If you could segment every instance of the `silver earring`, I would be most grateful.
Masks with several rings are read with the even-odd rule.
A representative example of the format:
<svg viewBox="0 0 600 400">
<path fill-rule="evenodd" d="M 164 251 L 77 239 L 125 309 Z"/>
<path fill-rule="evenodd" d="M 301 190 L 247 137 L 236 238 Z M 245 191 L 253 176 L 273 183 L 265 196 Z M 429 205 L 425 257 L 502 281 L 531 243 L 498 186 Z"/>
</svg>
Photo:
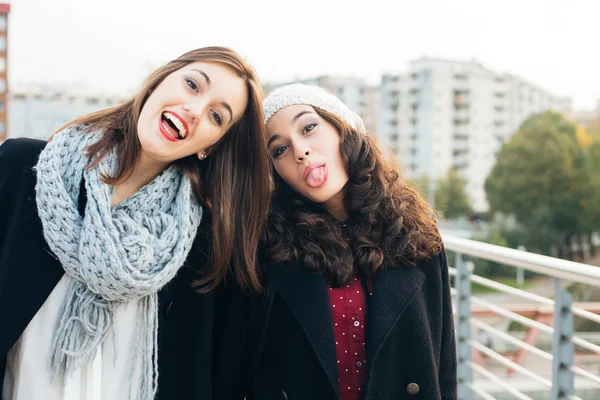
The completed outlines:
<svg viewBox="0 0 600 400">
<path fill-rule="evenodd" d="M 205 160 L 207 157 L 206 152 L 204 151 L 200 154 L 199 159 L 201 160 Z"/>
</svg>

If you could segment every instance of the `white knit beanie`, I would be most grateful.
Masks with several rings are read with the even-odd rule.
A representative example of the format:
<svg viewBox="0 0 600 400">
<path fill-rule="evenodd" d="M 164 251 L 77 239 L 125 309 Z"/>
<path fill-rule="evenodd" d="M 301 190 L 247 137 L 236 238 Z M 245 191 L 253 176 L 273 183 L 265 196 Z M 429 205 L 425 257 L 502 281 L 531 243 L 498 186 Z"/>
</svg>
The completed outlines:
<svg viewBox="0 0 600 400">
<path fill-rule="evenodd" d="M 278 88 L 268 95 L 263 104 L 265 125 L 273 115 L 281 109 L 289 106 L 301 104 L 315 107 L 333 114 L 340 118 L 359 133 L 367 133 L 361 117 L 352 111 L 338 98 L 319 87 L 299 83 L 295 83 Z"/>
</svg>

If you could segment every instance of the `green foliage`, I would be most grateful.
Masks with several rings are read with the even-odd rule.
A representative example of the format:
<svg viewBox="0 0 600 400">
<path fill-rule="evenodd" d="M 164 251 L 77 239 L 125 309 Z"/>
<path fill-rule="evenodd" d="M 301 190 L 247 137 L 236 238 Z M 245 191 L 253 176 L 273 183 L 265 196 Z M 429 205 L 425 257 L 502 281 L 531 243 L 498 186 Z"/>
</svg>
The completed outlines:
<svg viewBox="0 0 600 400">
<path fill-rule="evenodd" d="M 450 169 L 446 178 L 446 179 L 438 181 L 435 196 L 436 208 L 438 208 L 446 219 L 454 219 L 460 217 L 467 217 L 473 214 L 473 210 L 465 193 L 465 182 L 459 176 L 454 169 Z"/>
<path fill-rule="evenodd" d="M 474 213 L 465 192 L 465 181 L 458 175 L 454 169 L 450 169 L 446 177 L 437 181 L 435 185 L 435 209 L 442 214 L 445 219 L 454 219 L 462 217 L 469 217 Z M 425 175 L 420 178 L 409 183 L 420 192 L 423 197 L 428 198 L 429 182 L 429 178 Z"/>
<path fill-rule="evenodd" d="M 581 141 L 587 137 L 571 122 L 558 113 L 548 112 L 530 117 L 503 147 L 498 154 L 497 162 L 484 185 L 491 212 L 514 216 L 518 225 L 513 232 L 529 250 L 550 254 L 552 248 L 564 248 L 572 236 L 586 234 L 598 228 L 599 219 L 589 218 L 598 212 L 599 202 L 594 200 L 600 196 L 600 187 L 599 160 L 600 150 L 598 141 Z"/>
</svg>

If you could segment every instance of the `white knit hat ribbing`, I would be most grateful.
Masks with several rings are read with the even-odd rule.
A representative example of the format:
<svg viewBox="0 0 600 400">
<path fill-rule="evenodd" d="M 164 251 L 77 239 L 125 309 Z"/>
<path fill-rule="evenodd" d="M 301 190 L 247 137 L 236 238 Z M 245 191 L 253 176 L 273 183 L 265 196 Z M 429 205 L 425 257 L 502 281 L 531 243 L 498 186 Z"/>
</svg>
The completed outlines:
<svg viewBox="0 0 600 400">
<path fill-rule="evenodd" d="M 278 111 L 283 108 L 294 105 L 303 104 L 312 106 L 336 115 L 349 125 L 360 133 L 366 133 L 365 127 L 361 117 L 352 111 L 338 98 L 319 87 L 297 83 L 284 86 L 277 89 L 270 93 L 263 102 L 264 116 L 265 124 Z"/>
</svg>

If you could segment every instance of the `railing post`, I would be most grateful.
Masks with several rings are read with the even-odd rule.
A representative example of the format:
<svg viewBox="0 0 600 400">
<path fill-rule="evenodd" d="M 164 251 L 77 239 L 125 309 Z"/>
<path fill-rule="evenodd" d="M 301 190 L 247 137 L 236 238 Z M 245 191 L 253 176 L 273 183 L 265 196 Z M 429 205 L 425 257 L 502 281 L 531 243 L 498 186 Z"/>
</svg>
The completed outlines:
<svg viewBox="0 0 600 400">
<path fill-rule="evenodd" d="M 469 343 L 471 339 L 471 283 L 470 278 L 473 266 L 471 262 L 467 263 L 463 261 L 462 254 L 456 253 L 455 265 L 457 272 L 455 286 L 457 290 L 457 314 L 456 318 L 457 322 L 457 332 L 458 382 L 458 398 L 462 400 L 473 400 L 473 393 L 469 386 L 473 381 L 472 370 L 470 364 L 472 357 L 472 349 Z"/>
<path fill-rule="evenodd" d="M 573 366 L 574 350 L 574 345 L 571 341 L 573 331 L 572 296 L 562 288 L 562 279 L 555 279 L 555 287 L 554 296 L 555 304 L 553 318 L 553 325 L 554 329 L 553 340 L 552 390 L 551 400 L 566 400 L 571 395 L 575 395 L 574 380 L 574 373 L 569 369 Z"/>
</svg>

